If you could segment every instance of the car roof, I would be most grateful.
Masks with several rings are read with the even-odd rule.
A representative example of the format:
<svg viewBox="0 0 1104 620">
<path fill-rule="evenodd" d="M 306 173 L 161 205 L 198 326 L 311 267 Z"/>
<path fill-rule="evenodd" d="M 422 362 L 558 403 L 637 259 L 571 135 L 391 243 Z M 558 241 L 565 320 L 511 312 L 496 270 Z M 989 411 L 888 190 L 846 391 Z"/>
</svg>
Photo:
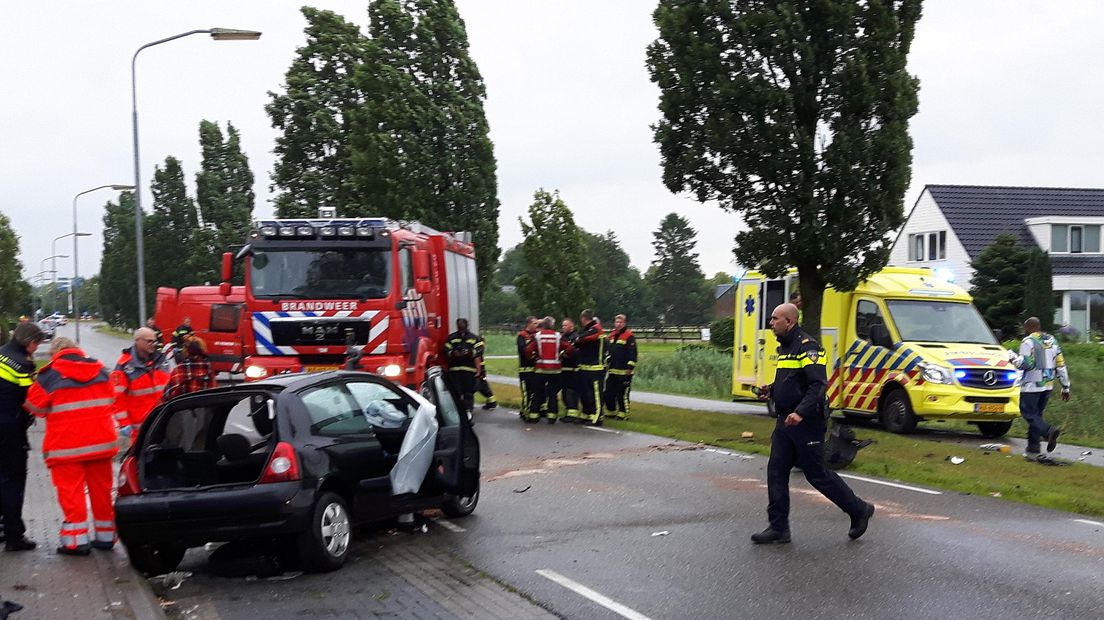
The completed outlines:
<svg viewBox="0 0 1104 620">
<path fill-rule="evenodd" d="M 366 379 L 377 383 L 390 384 L 392 383 L 376 374 L 359 371 L 331 370 L 322 372 L 302 373 L 293 373 L 279 374 L 259 381 L 236 384 L 231 387 L 240 388 L 267 388 L 277 390 L 294 390 L 313 385 L 326 380 L 337 378 L 351 378 Z"/>
</svg>

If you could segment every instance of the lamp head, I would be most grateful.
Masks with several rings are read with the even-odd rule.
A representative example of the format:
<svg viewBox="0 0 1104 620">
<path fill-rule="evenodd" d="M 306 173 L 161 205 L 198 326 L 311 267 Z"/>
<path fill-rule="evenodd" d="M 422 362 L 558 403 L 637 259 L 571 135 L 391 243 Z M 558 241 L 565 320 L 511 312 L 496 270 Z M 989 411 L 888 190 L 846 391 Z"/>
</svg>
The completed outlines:
<svg viewBox="0 0 1104 620">
<path fill-rule="evenodd" d="M 218 41 L 233 40 L 258 40 L 263 33 L 256 31 L 235 29 L 219 28 L 210 28 L 210 35 L 213 39 Z"/>
</svg>

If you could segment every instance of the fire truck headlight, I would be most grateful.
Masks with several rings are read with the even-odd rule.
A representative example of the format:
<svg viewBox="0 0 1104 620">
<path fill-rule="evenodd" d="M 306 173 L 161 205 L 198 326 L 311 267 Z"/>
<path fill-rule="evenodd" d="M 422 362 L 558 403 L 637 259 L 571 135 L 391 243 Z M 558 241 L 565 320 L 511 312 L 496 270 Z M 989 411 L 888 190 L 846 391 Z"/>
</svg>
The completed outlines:
<svg viewBox="0 0 1104 620">
<path fill-rule="evenodd" d="M 272 237 L 277 236 L 278 230 L 276 226 L 263 226 L 261 229 L 261 233 L 267 237 Z"/>
<path fill-rule="evenodd" d="M 279 232 L 280 236 L 295 236 L 295 227 L 291 226 L 279 226 Z"/>
<path fill-rule="evenodd" d="M 338 232 L 339 236 L 345 237 L 349 237 L 354 236 L 355 232 L 354 228 L 350 226 L 342 226 L 338 228 Z"/>
<path fill-rule="evenodd" d="M 252 365 L 246 367 L 245 372 L 245 376 L 250 379 L 259 379 L 264 378 L 268 373 L 264 367 Z"/>
<path fill-rule="evenodd" d="M 384 377 L 393 378 L 399 377 L 402 373 L 402 367 L 397 364 L 388 364 L 388 365 L 379 367 L 376 373 Z"/>
<path fill-rule="evenodd" d="M 313 236 L 313 228 L 310 226 L 298 226 L 296 229 L 296 234 L 300 236 Z"/>
<path fill-rule="evenodd" d="M 319 229 L 321 236 L 326 237 L 333 237 L 336 233 L 336 229 L 330 226 L 326 226 Z"/>
<path fill-rule="evenodd" d="M 369 227 L 362 226 L 357 228 L 357 235 L 363 237 L 371 237 L 373 234 L 373 229 Z"/>
</svg>

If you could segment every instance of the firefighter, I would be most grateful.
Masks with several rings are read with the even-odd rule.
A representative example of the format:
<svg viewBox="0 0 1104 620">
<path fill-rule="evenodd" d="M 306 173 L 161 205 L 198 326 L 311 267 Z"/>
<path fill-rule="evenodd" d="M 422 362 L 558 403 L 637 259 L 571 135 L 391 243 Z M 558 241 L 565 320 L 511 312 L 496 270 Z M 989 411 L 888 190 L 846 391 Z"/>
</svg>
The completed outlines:
<svg viewBox="0 0 1104 620">
<path fill-rule="evenodd" d="M 5 551 L 25 551 L 34 549 L 36 544 L 25 537 L 26 528 L 22 516 L 27 473 L 27 454 L 30 449 L 27 433 L 27 428 L 33 420 L 23 407 L 28 391 L 32 384 L 35 370 L 33 355 L 45 337 L 40 327 L 29 321 L 19 323 L 12 332 L 10 341 L 0 348 L 0 513 L 2 517 L 0 533 L 5 543 Z"/>
<path fill-rule="evenodd" d="M 457 331 L 448 335 L 443 345 L 447 367 L 447 377 L 460 396 L 464 409 L 470 416 L 474 407 L 474 395 L 476 391 L 481 362 L 481 356 L 479 350 L 480 337 L 470 331 L 468 319 L 460 318 L 456 322 Z"/>
<path fill-rule="evenodd" d="M 637 362 L 637 348 L 634 334 L 627 326 L 626 314 L 617 314 L 615 318 L 614 328 L 608 335 L 605 354 L 607 372 L 604 391 L 604 404 L 608 414 L 619 419 L 628 419 L 632 376 Z"/>
<path fill-rule="evenodd" d="M 533 335 L 537 330 L 538 323 L 536 317 L 530 316 L 526 319 L 526 327 L 519 332 L 516 339 L 516 344 L 518 356 L 518 368 L 519 384 L 521 392 L 521 404 L 519 415 L 523 421 L 530 421 L 529 412 L 533 410 L 531 401 L 534 387 L 535 351 L 531 345 L 533 341 Z M 536 420 L 539 420 L 539 410 L 536 410 Z"/>
<path fill-rule="evenodd" d="M 172 341 L 174 345 L 174 357 L 177 362 L 181 361 L 183 357 L 183 353 L 184 341 L 186 337 L 194 333 L 191 323 L 191 316 L 185 316 L 182 323 L 172 332 Z M 155 337 L 160 335 L 155 332 Z M 158 337 L 158 342 L 160 342 L 160 337 Z M 156 350 L 160 350 L 159 346 Z"/>
<path fill-rule="evenodd" d="M 140 425 L 156 404 L 160 401 L 169 379 L 168 361 L 164 353 L 156 349 L 156 336 L 152 329 L 143 327 L 135 331 L 134 345 L 123 351 L 111 375 L 115 396 L 115 402 L 113 408 L 115 418 L 125 436 L 130 436 L 133 427 Z"/>
<path fill-rule="evenodd" d="M 580 416 L 579 406 L 579 398 L 577 386 L 578 378 L 578 353 L 576 349 L 576 342 L 578 335 L 573 319 L 566 318 L 562 321 L 561 330 L 562 337 L 566 346 L 562 356 L 561 393 L 565 409 L 564 422 L 576 421 Z"/>
<path fill-rule="evenodd" d="M 601 393 L 604 380 L 604 332 L 599 320 L 590 309 L 585 309 L 580 316 L 580 322 L 583 327 L 576 340 L 578 364 L 578 389 L 581 407 L 582 421 L 592 425 L 601 425 L 603 412 Z"/>
<path fill-rule="evenodd" d="M 114 512 L 111 498 L 113 482 L 112 457 L 118 452 L 116 427 L 112 412 L 113 389 L 109 374 L 102 363 L 89 357 L 68 338 L 58 338 L 51 344 L 51 361 L 42 368 L 29 392 L 25 407 L 36 416 L 46 419 L 46 426 L 42 449 L 64 518 L 60 531 L 61 543 L 56 552 L 62 555 L 86 555 L 90 554 L 87 503 L 91 503 L 93 518 L 92 548 L 110 550 L 115 542 Z"/>
<path fill-rule="evenodd" d="M 486 343 L 483 337 L 477 335 L 478 342 L 476 346 L 476 359 L 478 371 L 476 378 L 476 391 L 485 399 L 482 410 L 494 410 L 497 406 L 497 399 L 491 388 L 486 376 L 486 368 L 484 364 Z"/>
<path fill-rule="evenodd" d="M 773 384 L 759 389 L 761 397 L 773 400 L 776 419 L 768 465 L 768 528 L 750 537 L 755 544 L 777 544 L 790 542 L 789 517 L 789 476 L 794 465 L 801 468 L 808 483 L 851 517 L 850 538 L 855 540 L 864 534 L 875 506 L 859 499 L 840 477 L 825 465 L 824 455 L 827 415 L 825 393 L 827 382 L 822 348 L 797 325 L 799 310 L 795 305 L 787 303 L 776 307 L 770 316 L 770 326 L 779 341 L 777 365 Z"/>
<path fill-rule="evenodd" d="M 562 334 L 555 330 L 555 320 L 549 316 L 540 321 L 540 329 L 534 335 L 532 346 L 535 350 L 536 356 L 534 375 L 535 379 L 533 406 L 539 410 L 537 421 L 542 414 L 551 425 L 559 418 L 558 400 L 561 387 L 562 359 L 566 344 L 562 338 Z M 528 420 L 533 421 L 533 413 L 531 409 Z"/>
<path fill-rule="evenodd" d="M 157 340 L 156 347 L 158 351 L 162 350 L 164 345 L 162 330 L 157 326 L 153 317 L 149 317 L 146 323 L 146 327 L 150 328 L 154 333 Z M 190 324 L 190 318 L 189 320 L 189 326 Z"/>
</svg>

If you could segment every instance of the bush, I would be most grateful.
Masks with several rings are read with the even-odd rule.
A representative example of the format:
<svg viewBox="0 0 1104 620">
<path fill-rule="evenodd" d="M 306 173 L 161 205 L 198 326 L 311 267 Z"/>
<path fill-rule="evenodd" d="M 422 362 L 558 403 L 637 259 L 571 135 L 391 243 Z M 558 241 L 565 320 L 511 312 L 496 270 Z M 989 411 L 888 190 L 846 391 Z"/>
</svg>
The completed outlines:
<svg viewBox="0 0 1104 620">
<path fill-rule="evenodd" d="M 731 351 L 734 343 L 734 320 L 730 317 L 723 317 L 713 321 L 710 325 L 710 342 L 712 346 L 718 349 Z"/>
<path fill-rule="evenodd" d="M 732 357 L 730 353 L 725 353 L 703 344 L 692 344 L 680 348 L 670 355 L 652 357 L 642 360 L 634 374 L 634 389 L 690 395 L 707 398 L 731 399 Z"/>
</svg>

